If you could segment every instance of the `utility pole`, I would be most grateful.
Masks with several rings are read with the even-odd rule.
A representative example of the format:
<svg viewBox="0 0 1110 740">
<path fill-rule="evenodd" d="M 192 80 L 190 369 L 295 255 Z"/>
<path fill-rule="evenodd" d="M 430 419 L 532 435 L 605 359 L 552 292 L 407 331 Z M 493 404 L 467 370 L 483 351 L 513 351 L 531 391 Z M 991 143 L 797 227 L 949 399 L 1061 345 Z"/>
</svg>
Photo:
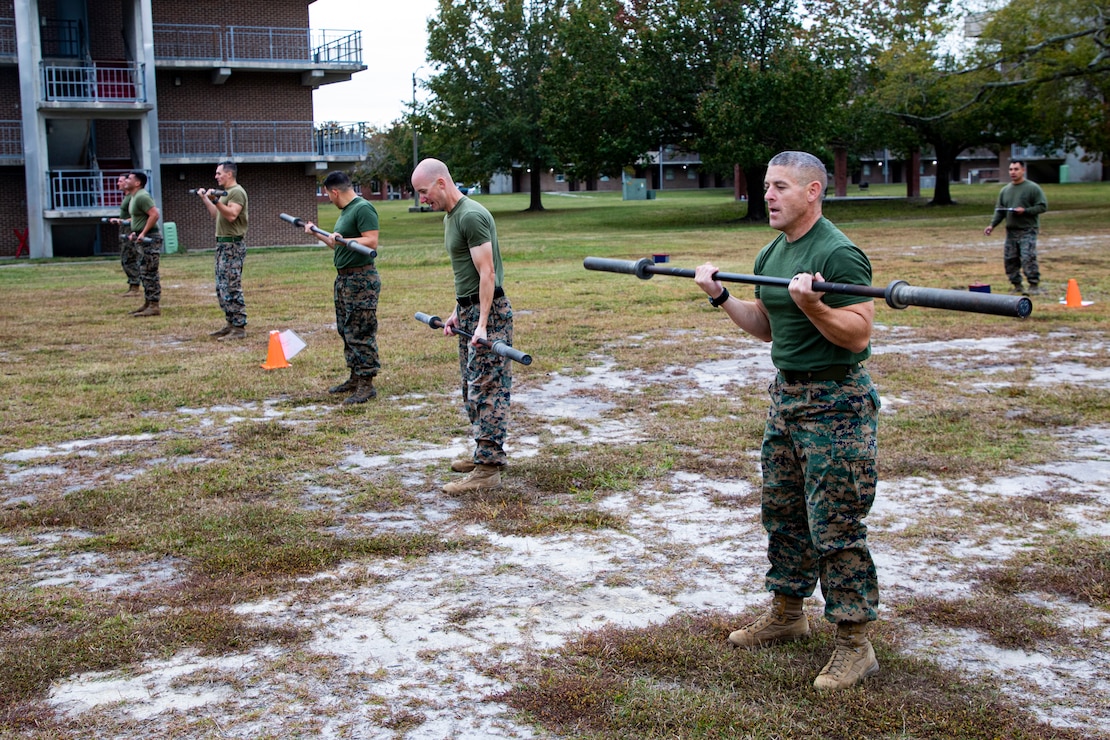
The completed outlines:
<svg viewBox="0 0 1110 740">
<path fill-rule="evenodd" d="M 411 121 L 413 153 L 413 167 L 415 168 L 418 163 L 418 135 L 415 116 L 417 108 L 416 94 L 417 90 L 417 82 L 416 73 L 423 67 L 420 67 L 412 73 L 412 116 Z M 409 211 L 418 212 L 421 210 L 419 202 L 419 195 L 414 189 L 414 202 Z"/>
</svg>

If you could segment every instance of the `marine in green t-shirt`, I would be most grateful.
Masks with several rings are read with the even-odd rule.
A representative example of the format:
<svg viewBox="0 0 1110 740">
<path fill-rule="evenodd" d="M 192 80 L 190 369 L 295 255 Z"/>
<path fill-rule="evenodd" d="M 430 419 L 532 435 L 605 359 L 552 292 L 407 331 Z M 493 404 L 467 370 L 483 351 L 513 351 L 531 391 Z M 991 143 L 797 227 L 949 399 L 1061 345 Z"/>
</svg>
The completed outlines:
<svg viewBox="0 0 1110 740">
<path fill-rule="evenodd" d="M 879 600 L 877 571 L 868 547 L 865 519 L 877 493 L 876 451 L 879 396 L 862 361 L 869 356 L 875 302 L 871 298 L 822 293 L 813 288 L 816 281 L 871 285 L 871 267 L 865 254 L 821 214 L 828 174 L 822 161 L 805 152 L 782 152 L 769 161 L 764 186 L 770 225 L 782 233 L 757 255 L 755 273 L 788 279 L 788 287 L 759 286 L 752 301 L 732 297 L 716 277 L 717 268 L 709 262 L 695 269 L 695 282 L 743 331 L 772 344 L 771 357 L 778 370 L 769 390 L 771 400 L 761 444 L 761 519 L 768 536 L 766 590 L 774 594 L 767 613 L 729 634 L 730 642 L 739 647 L 754 647 L 807 637 L 811 632 L 802 603 L 821 585 L 825 619 L 838 625 L 833 654 L 813 682 L 817 689 L 845 689 L 878 672 L 879 665 L 867 636 L 867 624 L 876 619 Z"/>
</svg>

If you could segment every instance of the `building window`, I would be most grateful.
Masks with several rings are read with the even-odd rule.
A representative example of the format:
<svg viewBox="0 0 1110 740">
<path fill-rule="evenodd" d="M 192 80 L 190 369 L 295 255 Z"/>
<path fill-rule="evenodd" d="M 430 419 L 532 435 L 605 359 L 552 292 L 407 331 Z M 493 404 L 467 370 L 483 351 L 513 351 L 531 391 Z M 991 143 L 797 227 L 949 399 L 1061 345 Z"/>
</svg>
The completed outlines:
<svg viewBox="0 0 1110 740">
<path fill-rule="evenodd" d="M 555 177 L 555 182 L 558 183 L 564 183 L 565 181 L 565 174 L 556 174 Z"/>
<path fill-rule="evenodd" d="M 675 178 L 673 169 L 666 169 L 665 172 L 665 180 L 674 180 Z"/>
<path fill-rule="evenodd" d="M 697 172 L 692 169 L 687 169 L 687 180 L 697 180 Z"/>
<path fill-rule="evenodd" d="M 871 175 L 871 166 L 868 164 L 862 164 L 862 172 L 863 176 L 868 177 Z"/>
</svg>

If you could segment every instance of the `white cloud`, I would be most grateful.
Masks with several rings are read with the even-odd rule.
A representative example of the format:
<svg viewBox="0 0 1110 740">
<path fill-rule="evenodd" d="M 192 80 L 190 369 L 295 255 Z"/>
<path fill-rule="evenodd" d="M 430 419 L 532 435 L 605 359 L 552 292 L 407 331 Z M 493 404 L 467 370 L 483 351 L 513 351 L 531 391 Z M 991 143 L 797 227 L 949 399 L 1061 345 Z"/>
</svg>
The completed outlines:
<svg viewBox="0 0 1110 740">
<path fill-rule="evenodd" d="M 313 93 L 314 119 L 318 121 L 364 122 L 376 126 L 386 126 L 403 115 L 411 104 L 413 94 L 412 79 L 414 71 L 422 79 L 431 73 L 425 62 L 427 39 L 427 21 L 436 14 L 437 0 L 317 0 L 309 6 L 311 27 L 316 30 L 360 30 L 362 34 L 363 60 L 368 69 L 355 75 L 351 81 L 322 86 Z M 418 88 L 417 98 L 422 101 L 427 93 Z"/>
</svg>

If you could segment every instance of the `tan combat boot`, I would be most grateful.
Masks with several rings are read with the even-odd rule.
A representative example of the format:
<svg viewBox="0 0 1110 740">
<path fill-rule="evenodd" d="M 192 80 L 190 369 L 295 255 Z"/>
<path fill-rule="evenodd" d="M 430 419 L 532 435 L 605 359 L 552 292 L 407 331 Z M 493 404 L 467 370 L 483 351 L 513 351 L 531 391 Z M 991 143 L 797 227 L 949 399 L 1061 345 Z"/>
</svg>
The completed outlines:
<svg viewBox="0 0 1110 740">
<path fill-rule="evenodd" d="M 461 458 L 451 462 L 450 469 L 455 472 L 468 473 L 475 469 L 476 465 L 470 458 Z"/>
<path fill-rule="evenodd" d="M 373 376 L 358 376 L 357 383 L 353 393 L 341 402 L 345 405 L 361 404 L 369 401 L 377 396 L 377 392 L 373 385 Z"/>
<path fill-rule="evenodd" d="M 753 622 L 729 634 L 729 642 L 738 647 L 755 647 L 761 645 L 806 638 L 810 633 L 807 618 L 803 610 L 803 598 L 790 596 L 775 592 L 770 610 Z"/>
<path fill-rule="evenodd" d="M 229 334 L 233 328 L 233 324 L 227 323 L 224 327 L 208 334 L 210 337 L 217 338 L 223 337 Z"/>
<path fill-rule="evenodd" d="M 128 314 L 132 316 L 137 315 L 148 308 L 150 304 L 150 302 L 144 299 L 144 303 L 139 308 L 135 309 Z"/>
<path fill-rule="evenodd" d="M 352 370 L 348 379 L 341 383 L 328 389 L 328 394 L 337 394 L 351 392 L 357 388 L 358 382 L 358 377 L 353 370 Z"/>
<path fill-rule="evenodd" d="M 133 314 L 134 316 L 139 317 L 158 316 L 161 314 L 159 301 L 150 301 L 143 309 Z"/>
<path fill-rule="evenodd" d="M 830 659 L 814 681 L 815 689 L 843 689 L 848 688 L 879 672 L 879 666 L 872 646 L 867 637 L 867 622 L 842 622 L 837 624 L 837 632 L 834 651 Z"/>
<path fill-rule="evenodd" d="M 245 327 L 237 326 L 232 326 L 226 334 L 217 338 L 217 341 L 224 341 L 244 339 L 246 336 Z"/>
<path fill-rule="evenodd" d="M 477 464 L 471 473 L 461 480 L 444 485 L 442 489 L 445 493 L 453 495 L 483 490 L 493 490 L 501 487 L 501 479 L 500 466 L 484 464 Z"/>
<path fill-rule="evenodd" d="M 121 294 L 120 293 L 121 297 L 140 297 L 142 294 L 139 285 L 129 285 L 128 289 L 125 293 Z"/>
</svg>

